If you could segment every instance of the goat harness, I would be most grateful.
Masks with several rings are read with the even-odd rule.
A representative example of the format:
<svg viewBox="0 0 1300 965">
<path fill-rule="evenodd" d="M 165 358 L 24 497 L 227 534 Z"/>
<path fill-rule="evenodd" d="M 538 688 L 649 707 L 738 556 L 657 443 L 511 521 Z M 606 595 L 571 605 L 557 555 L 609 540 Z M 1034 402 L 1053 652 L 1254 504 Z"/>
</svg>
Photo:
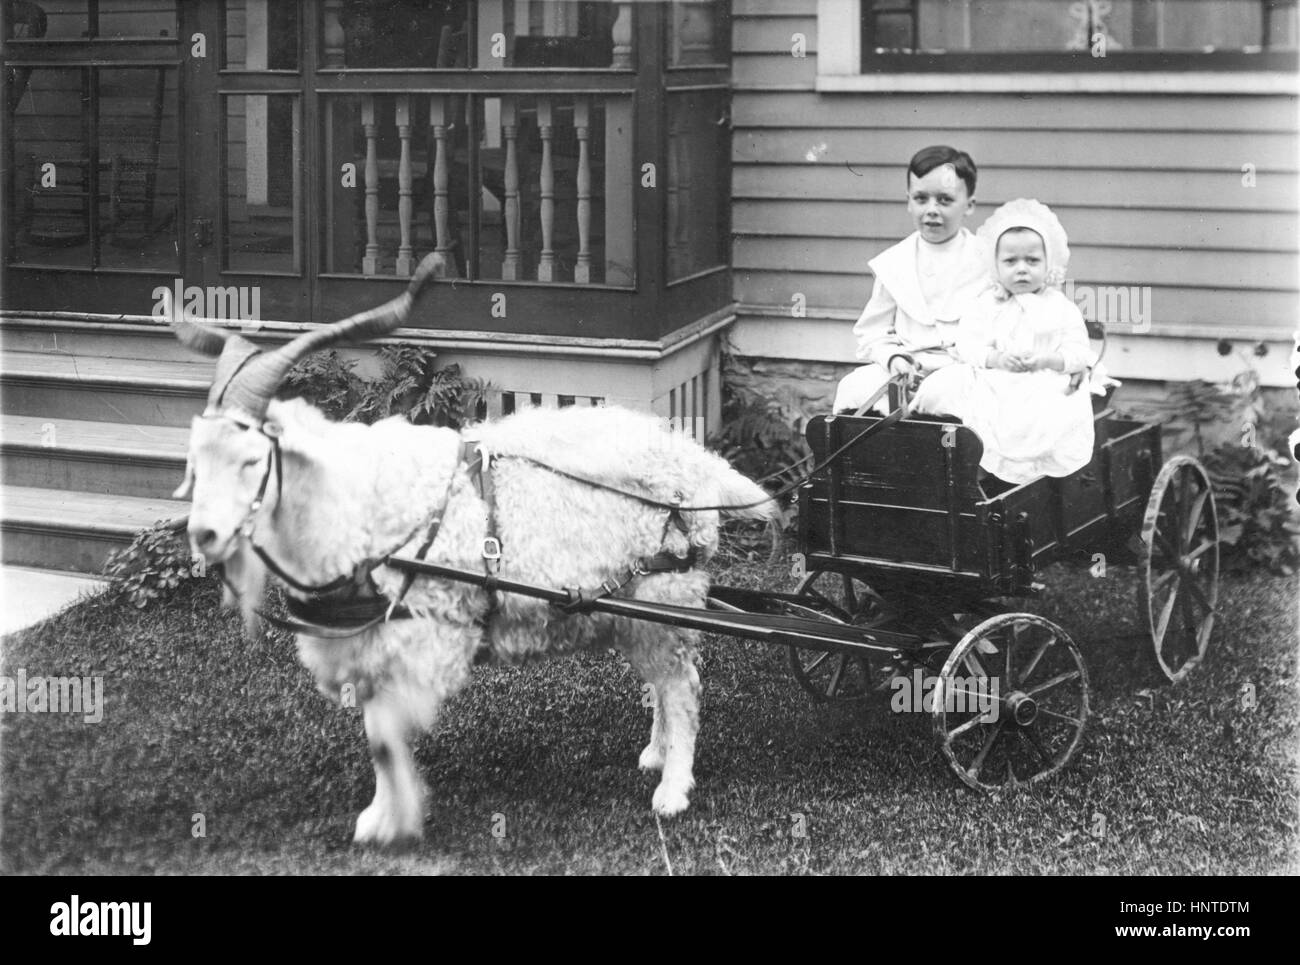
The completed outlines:
<svg viewBox="0 0 1300 965">
<path fill-rule="evenodd" d="M 416 571 L 407 568 L 398 596 L 389 602 L 374 583 L 372 572 L 380 565 L 402 568 L 387 555 L 361 561 L 354 570 L 322 584 L 305 584 L 288 573 L 254 538 L 255 520 L 263 505 L 273 471 L 276 478 L 277 508 L 283 488 L 283 463 L 279 426 L 267 419 L 257 425 L 226 414 L 221 415 L 244 429 L 256 429 L 271 445 L 259 487 L 238 529 L 264 565 L 288 586 L 305 597 L 287 596 L 288 620 L 258 608 L 256 614 L 278 628 L 323 639 L 350 639 L 385 622 L 416 617 L 402 602 L 415 581 Z M 496 530 L 496 502 L 491 460 L 516 457 L 490 453 L 474 435 L 462 434 L 458 466 L 465 469 L 486 509 L 486 534 L 482 546 L 488 609 L 483 621 L 484 630 L 498 609 L 497 584 L 503 548 Z M 595 601 L 614 594 L 639 576 L 669 572 L 686 572 L 698 563 L 698 549 L 691 544 L 683 557 L 663 548 L 651 557 L 636 560 L 621 572 L 602 581 L 596 588 L 565 587 L 568 602 L 555 605 L 565 614 L 590 612 Z M 671 504 L 661 504 L 641 496 L 639 501 L 668 506 L 662 539 L 666 542 L 670 527 L 675 526 L 684 537 L 690 535 L 681 510 L 682 495 L 678 493 Z M 441 524 L 442 512 L 435 512 L 415 557 L 422 561 L 436 540 Z M 535 460 L 525 461 L 570 479 L 576 477 Z M 238 592 L 221 571 L 222 582 L 237 597 Z M 418 528 L 398 545 L 405 546 L 419 532 Z"/>
</svg>

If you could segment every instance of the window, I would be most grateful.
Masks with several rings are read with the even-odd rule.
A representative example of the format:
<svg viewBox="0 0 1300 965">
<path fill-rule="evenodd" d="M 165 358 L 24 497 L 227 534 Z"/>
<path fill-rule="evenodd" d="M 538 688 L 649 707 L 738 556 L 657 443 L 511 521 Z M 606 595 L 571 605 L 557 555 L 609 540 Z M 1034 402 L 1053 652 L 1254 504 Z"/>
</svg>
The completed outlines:
<svg viewBox="0 0 1300 965">
<path fill-rule="evenodd" d="M 1216 69 L 1295 70 L 1297 66 L 1297 0 L 861 0 L 861 68 L 865 72 L 1020 70 L 1065 71 Z"/>
<path fill-rule="evenodd" d="M 104 268 L 130 270 L 176 270 L 178 245 L 176 217 L 179 187 L 176 69 L 152 67 L 23 68 L 10 125 L 14 149 L 11 263 L 42 267 Z"/>
<path fill-rule="evenodd" d="M 570 0 L 495 0 L 478 4 L 465 0 L 389 0 L 383 4 L 367 0 L 333 0 L 324 4 L 322 24 L 323 70 L 392 68 L 433 69 L 574 68 L 625 69 L 631 68 L 630 5 L 600 0 L 581 2 Z"/>
<path fill-rule="evenodd" d="M 102 41 L 175 39 L 177 32 L 177 14 L 175 0 L 98 0 L 94 3 L 84 0 L 42 0 L 38 3 L 27 0 L 10 0 L 7 11 L 5 39 L 25 41 L 96 40 Z"/>
</svg>

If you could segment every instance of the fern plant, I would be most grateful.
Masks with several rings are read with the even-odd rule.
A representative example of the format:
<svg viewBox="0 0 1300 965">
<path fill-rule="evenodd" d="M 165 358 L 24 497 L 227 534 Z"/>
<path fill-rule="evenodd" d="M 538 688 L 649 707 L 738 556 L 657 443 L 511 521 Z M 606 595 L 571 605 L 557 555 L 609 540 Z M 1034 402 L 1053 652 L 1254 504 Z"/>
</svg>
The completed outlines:
<svg viewBox="0 0 1300 965">
<path fill-rule="evenodd" d="M 357 406 L 365 394 L 365 383 L 353 370 L 356 364 L 355 360 L 343 360 L 335 350 L 322 353 L 316 353 L 296 364 L 285 377 L 277 396 L 282 399 L 302 398 L 321 409 L 328 417 L 336 421 L 344 420 Z"/>
<path fill-rule="evenodd" d="M 465 376 L 457 364 L 439 368 L 434 365 L 436 353 L 429 349 L 406 345 L 385 346 L 380 352 L 382 371 L 380 378 L 365 385 L 361 397 L 347 416 L 368 424 L 396 414 L 405 415 L 413 424 L 459 427 L 476 417 L 479 407 L 485 400 L 489 385 L 482 380 Z"/>
</svg>

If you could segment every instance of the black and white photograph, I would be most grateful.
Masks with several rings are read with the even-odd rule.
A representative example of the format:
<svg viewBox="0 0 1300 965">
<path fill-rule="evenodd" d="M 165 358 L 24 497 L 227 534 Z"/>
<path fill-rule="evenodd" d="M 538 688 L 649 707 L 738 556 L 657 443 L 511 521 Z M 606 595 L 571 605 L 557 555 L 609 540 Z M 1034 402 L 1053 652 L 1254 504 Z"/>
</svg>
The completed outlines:
<svg viewBox="0 0 1300 965">
<path fill-rule="evenodd" d="M 1300 874 L 1300 41 L 1298 0 L 0 0 L 0 619 L 0 875 L 42 877 L 61 897 L 24 929 L 148 946 L 161 910 L 113 893 L 108 876 L 1015 876 L 1136 879 L 1088 920 L 1100 937 L 1250 938 L 1252 906 L 1230 879 L 1188 888 L 1186 879 Z"/>
</svg>

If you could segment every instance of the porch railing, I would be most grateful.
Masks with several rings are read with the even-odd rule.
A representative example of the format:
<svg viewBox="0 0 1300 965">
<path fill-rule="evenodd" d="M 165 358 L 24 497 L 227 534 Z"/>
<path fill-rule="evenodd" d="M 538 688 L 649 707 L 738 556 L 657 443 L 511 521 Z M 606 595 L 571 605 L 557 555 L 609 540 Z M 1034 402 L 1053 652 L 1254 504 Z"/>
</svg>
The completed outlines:
<svg viewBox="0 0 1300 965">
<path fill-rule="evenodd" d="M 633 283 L 631 98 L 621 94 L 513 94 L 393 93 L 339 96 L 331 113 L 334 169 L 351 161 L 359 175 L 360 209 L 336 189 L 330 214 L 332 272 L 409 276 L 425 250 L 442 251 L 461 278 L 629 286 Z"/>
</svg>

